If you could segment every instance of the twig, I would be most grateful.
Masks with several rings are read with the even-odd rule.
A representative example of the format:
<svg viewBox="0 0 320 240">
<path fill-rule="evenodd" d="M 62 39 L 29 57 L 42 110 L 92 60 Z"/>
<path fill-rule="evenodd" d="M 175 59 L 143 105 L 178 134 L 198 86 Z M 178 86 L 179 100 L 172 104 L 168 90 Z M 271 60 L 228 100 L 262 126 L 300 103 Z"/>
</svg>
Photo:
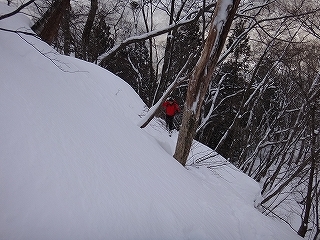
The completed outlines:
<svg viewBox="0 0 320 240">
<path fill-rule="evenodd" d="M 35 1 L 36 0 L 31 0 L 27 2 L 28 3 L 23 4 L 15 10 L 13 12 L 6 14 L 0 16 L 0 20 L 2 20 L 6 18 L 10 17 L 20 12 L 21 10 L 29 5 Z"/>
</svg>

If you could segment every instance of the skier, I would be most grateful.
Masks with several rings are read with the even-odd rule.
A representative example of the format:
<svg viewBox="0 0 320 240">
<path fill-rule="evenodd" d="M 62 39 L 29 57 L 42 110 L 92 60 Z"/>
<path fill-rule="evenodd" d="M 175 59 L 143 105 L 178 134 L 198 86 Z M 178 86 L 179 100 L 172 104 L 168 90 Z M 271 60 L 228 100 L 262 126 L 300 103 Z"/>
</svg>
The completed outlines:
<svg viewBox="0 0 320 240">
<path fill-rule="evenodd" d="M 172 97 L 170 97 L 163 103 L 163 107 L 165 111 L 166 117 L 166 126 L 169 132 L 169 135 L 170 137 L 174 128 L 173 122 L 175 114 L 180 111 L 179 105 L 176 102 Z"/>
</svg>

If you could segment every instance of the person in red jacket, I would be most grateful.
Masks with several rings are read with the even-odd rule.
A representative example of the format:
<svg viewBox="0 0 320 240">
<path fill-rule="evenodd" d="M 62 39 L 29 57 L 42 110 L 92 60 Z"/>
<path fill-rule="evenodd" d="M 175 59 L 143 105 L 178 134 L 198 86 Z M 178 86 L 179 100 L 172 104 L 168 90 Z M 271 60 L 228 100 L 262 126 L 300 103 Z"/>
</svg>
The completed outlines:
<svg viewBox="0 0 320 240">
<path fill-rule="evenodd" d="M 166 117 L 166 122 L 167 130 L 168 128 L 170 135 L 172 131 L 173 131 L 174 127 L 173 123 L 174 117 L 177 112 L 181 112 L 180 111 L 179 105 L 176 102 L 172 97 L 169 98 L 163 103 L 163 107 L 165 111 Z"/>
</svg>

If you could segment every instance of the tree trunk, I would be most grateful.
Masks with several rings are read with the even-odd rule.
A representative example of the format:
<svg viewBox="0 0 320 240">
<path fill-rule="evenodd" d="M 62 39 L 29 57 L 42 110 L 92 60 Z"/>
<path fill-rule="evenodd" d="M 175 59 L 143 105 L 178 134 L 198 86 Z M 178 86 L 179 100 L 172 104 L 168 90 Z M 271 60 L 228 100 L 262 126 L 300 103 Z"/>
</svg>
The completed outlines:
<svg viewBox="0 0 320 240">
<path fill-rule="evenodd" d="M 240 0 L 218 0 L 214 13 L 207 39 L 201 56 L 194 70 L 189 82 L 185 106 L 183 116 L 182 123 L 174 156 L 183 166 L 185 166 L 195 134 L 198 124 L 198 119 L 199 121 L 201 107 L 211 79 L 229 31 L 230 27 L 239 4 Z"/>
<path fill-rule="evenodd" d="M 168 82 L 170 82 L 169 70 L 170 70 L 172 59 L 173 48 L 174 42 L 174 37 L 172 36 L 175 36 L 174 32 L 176 32 L 176 29 L 173 30 L 168 32 L 167 40 L 165 50 L 164 58 L 161 76 L 160 80 L 159 85 L 155 94 L 154 99 L 152 104 L 153 104 L 160 99 L 163 93 L 167 87 Z M 171 8 L 170 12 L 169 25 L 173 24 L 175 8 L 175 0 L 171 0 Z"/>
<path fill-rule="evenodd" d="M 282 190 L 290 184 L 292 180 L 298 176 L 312 160 L 311 156 L 310 156 L 301 163 L 298 167 L 290 176 L 290 177 L 277 187 L 277 189 L 272 193 L 266 197 L 261 201 L 261 204 L 263 204 L 267 202 L 277 195 L 277 194 L 281 193 Z M 319 157 L 320 153 L 320 148 L 318 151 L 314 153 L 314 157 L 317 158 Z"/>
<path fill-rule="evenodd" d="M 39 35 L 41 39 L 49 44 L 51 44 L 56 36 L 57 36 L 60 25 L 62 21 L 63 15 L 65 14 L 66 10 L 66 9 L 70 7 L 70 0 L 56 0 L 50 8 L 39 21 L 36 22 L 32 28 Z"/>
<path fill-rule="evenodd" d="M 71 43 L 71 39 L 70 22 L 70 16 L 71 6 L 67 7 L 65 11 L 66 11 L 64 16 L 62 26 L 63 30 L 64 42 L 63 48 L 64 50 L 64 54 L 69 56 L 70 54 L 71 49 L 70 48 Z"/>
<path fill-rule="evenodd" d="M 148 102 L 146 102 L 147 106 L 150 107 L 154 104 L 154 94 L 155 90 L 153 84 L 154 83 L 156 82 L 156 78 L 155 73 L 153 67 L 153 42 L 151 37 L 149 40 L 148 38 L 149 44 L 149 62 L 150 82 L 152 87 L 151 88 L 148 95 Z M 153 13 L 152 3 L 150 6 L 150 27 L 149 29 L 149 25 L 146 12 L 145 11 L 144 6 L 142 6 L 142 12 L 143 18 L 147 32 L 150 32 L 153 28 L 153 16 L 152 11 Z"/>
<path fill-rule="evenodd" d="M 320 190 L 318 190 L 319 186 L 319 182 L 318 180 L 316 185 L 315 192 L 316 190 L 315 199 L 315 224 L 316 232 L 315 232 L 313 240 L 317 240 L 320 235 L 320 228 L 319 221 L 320 223 L 319 206 L 319 200 Z M 316 177 L 317 180 L 317 175 L 315 175 Z"/>
<path fill-rule="evenodd" d="M 312 130 L 311 137 L 312 135 L 311 144 L 311 165 L 310 169 L 308 187 L 306 199 L 306 206 L 303 220 L 302 221 L 301 225 L 298 231 L 298 235 L 304 238 L 307 231 L 309 219 L 312 203 L 312 196 L 313 184 L 314 174 L 316 166 L 315 142 L 316 141 L 315 126 L 315 102 L 312 107 L 311 125 L 312 127 L 311 132 Z M 317 190 L 315 187 L 315 191 Z"/>
<path fill-rule="evenodd" d="M 98 0 L 91 0 L 91 6 L 86 23 L 84 29 L 82 36 L 82 50 L 81 59 L 88 60 L 87 52 L 88 50 L 90 36 L 91 30 L 93 26 L 94 21 L 98 7 Z"/>
</svg>

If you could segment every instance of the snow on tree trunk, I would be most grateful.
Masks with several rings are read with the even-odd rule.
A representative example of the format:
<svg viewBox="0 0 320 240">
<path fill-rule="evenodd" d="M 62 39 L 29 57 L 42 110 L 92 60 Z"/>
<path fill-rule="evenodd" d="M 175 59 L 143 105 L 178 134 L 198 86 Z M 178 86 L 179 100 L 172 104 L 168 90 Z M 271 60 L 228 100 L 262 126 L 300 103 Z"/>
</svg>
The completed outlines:
<svg viewBox="0 0 320 240">
<path fill-rule="evenodd" d="M 183 116 L 182 122 L 175 151 L 174 156 L 183 166 L 185 166 L 191 146 L 198 124 L 198 119 L 199 121 L 201 107 L 211 79 L 229 31 L 230 27 L 239 4 L 240 0 L 218 0 L 212 20 L 211 25 L 205 45 L 200 58 L 194 69 L 189 82 Z"/>
</svg>

